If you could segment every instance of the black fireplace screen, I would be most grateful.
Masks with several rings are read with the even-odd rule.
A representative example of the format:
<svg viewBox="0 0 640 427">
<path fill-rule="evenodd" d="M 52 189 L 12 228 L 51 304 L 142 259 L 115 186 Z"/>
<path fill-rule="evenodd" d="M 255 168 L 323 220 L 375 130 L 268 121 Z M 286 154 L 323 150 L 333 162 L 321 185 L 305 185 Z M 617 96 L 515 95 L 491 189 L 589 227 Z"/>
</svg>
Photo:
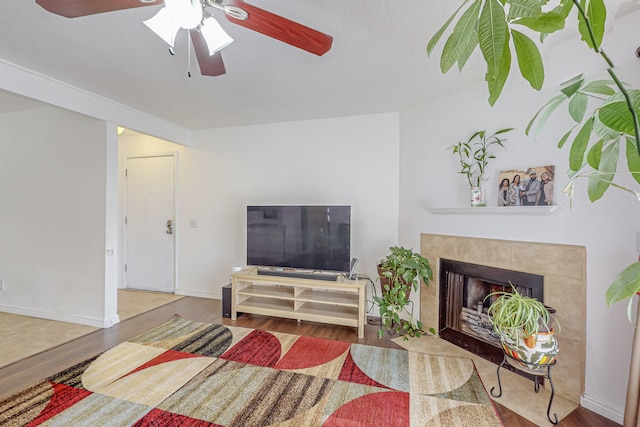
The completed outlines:
<svg viewBox="0 0 640 427">
<path fill-rule="evenodd" d="M 544 287 L 543 276 L 456 261 L 441 259 L 440 268 L 439 334 L 441 338 L 498 364 L 503 359 L 498 337 L 493 330 L 486 312 L 492 301 L 491 297 L 487 299 L 487 295 L 499 291 L 510 291 L 513 285 L 522 295 L 534 297 L 544 302 Z"/>
</svg>

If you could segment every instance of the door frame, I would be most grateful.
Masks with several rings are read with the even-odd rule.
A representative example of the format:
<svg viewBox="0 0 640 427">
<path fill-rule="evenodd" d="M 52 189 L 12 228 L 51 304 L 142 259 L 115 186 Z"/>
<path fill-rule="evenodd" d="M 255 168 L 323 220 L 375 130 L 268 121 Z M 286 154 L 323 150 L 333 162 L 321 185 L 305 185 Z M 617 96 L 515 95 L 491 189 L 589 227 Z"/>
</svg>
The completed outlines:
<svg viewBox="0 0 640 427">
<path fill-rule="evenodd" d="M 173 157 L 173 214 L 174 218 L 173 231 L 173 256 L 174 274 L 173 281 L 174 285 L 173 292 L 176 296 L 179 288 L 178 277 L 178 265 L 177 261 L 178 257 L 179 224 L 178 213 L 178 163 L 179 151 L 163 151 L 161 152 L 153 152 L 142 154 L 134 154 L 126 155 L 124 159 L 125 161 L 123 172 L 124 189 L 123 194 L 122 229 L 123 255 L 120 269 L 122 276 L 122 289 L 130 289 L 127 285 L 127 276 L 125 268 L 128 257 L 127 252 L 128 242 L 126 221 L 128 209 L 127 203 L 128 197 L 128 189 L 126 173 L 129 159 L 134 159 L 160 157 Z"/>
</svg>

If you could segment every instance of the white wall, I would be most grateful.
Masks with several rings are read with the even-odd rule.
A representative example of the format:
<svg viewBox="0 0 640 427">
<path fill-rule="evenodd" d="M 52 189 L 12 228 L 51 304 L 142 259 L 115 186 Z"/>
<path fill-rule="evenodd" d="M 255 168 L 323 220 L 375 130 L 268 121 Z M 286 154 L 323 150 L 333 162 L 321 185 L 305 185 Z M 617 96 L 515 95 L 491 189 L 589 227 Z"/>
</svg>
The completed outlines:
<svg viewBox="0 0 640 427">
<path fill-rule="evenodd" d="M 107 304 L 107 298 L 115 298 L 115 280 L 111 291 L 105 285 L 111 273 L 106 266 L 105 249 L 107 238 L 107 226 L 115 224 L 115 218 L 107 217 L 107 169 L 115 166 L 115 152 L 112 147 L 108 158 L 107 125 L 103 122 L 57 108 L 41 108 L 32 110 L 0 115 L 0 127 L 2 134 L 0 145 L 0 180 L 3 184 L 0 199 L 0 279 L 5 281 L 5 290 L 0 291 L 0 310 L 10 312 L 97 326 L 108 326 L 117 320 L 114 304 Z"/>
<path fill-rule="evenodd" d="M 190 147 L 184 147 L 141 135 L 120 138 L 120 160 L 128 155 L 174 151 L 179 152 L 177 217 L 178 261 L 177 294 L 221 298 L 221 286 L 228 283 L 232 267 L 246 264 L 246 206 L 252 204 L 346 204 L 352 206 L 352 256 L 361 259 L 358 270 L 376 279 L 375 263 L 386 254 L 388 247 L 397 241 L 399 140 L 398 115 L 394 113 L 367 116 L 198 131 L 194 132 Z M 189 227 L 192 220 L 196 221 L 197 228 Z"/>
<path fill-rule="evenodd" d="M 612 189 L 597 203 L 591 204 L 586 195 L 586 181 L 577 186 L 573 212 L 569 206 L 569 199 L 561 192 L 567 181 L 568 145 L 561 151 L 555 145 L 571 124 L 565 115 L 551 121 L 536 141 L 524 135 L 524 129 L 539 107 L 557 93 L 556 85 L 599 62 L 580 60 L 582 56 L 592 54 L 581 47 L 577 39 L 555 44 L 544 52 L 547 69 L 546 87 L 544 93 L 536 93 L 512 76 L 502 97 L 494 108 L 489 108 L 482 75 L 477 76 L 478 84 L 461 86 L 458 91 L 440 96 L 401 114 L 400 223 L 399 239 L 401 244 L 418 246 L 420 233 L 429 233 L 580 245 L 587 248 L 587 355 L 586 390 L 582 400 L 584 406 L 621 423 L 626 391 L 633 326 L 627 321 L 625 302 L 607 309 L 604 297 L 606 289 L 617 273 L 637 259 L 636 234 L 640 229 L 640 205 L 634 195 Z M 555 200 L 561 209 L 551 216 L 467 215 L 433 215 L 426 211 L 425 207 L 468 207 L 468 185 L 464 176 L 457 174 L 457 161 L 447 148 L 460 140 L 466 140 L 475 130 L 486 129 L 494 131 L 504 127 L 516 127 L 509 137 L 508 147 L 490 166 L 490 179 L 487 184 L 488 204 L 495 206 L 497 202 L 497 171 L 518 167 L 556 165 Z M 638 69 L 640 65 L 633 57 L 636 46 L 630 46 L 627 35 L 637 33 L 638 13 L 618 21 L 608 36 L 607 51 L 616 63 L 623 64 L 624 79 L 638 88 Z M 599 75 L 595 66 L 590 77 Z M 627 169 L 623 163 L 618 169 Z"/>
<path fill-rule="evenodd" d="M 369 116 L 298 122 L 194 132 L 191 150 L 184 155 L 181 164 L 181 186 L 190 194 L 181 207 L 183 223 L 195 218 L 201 226 L 197 229 L 188 229 L 182 236 L 181 251 L 183 258 L 180 275 L 184 286 L 195 289 L 209 289 L 219 293 L 220 286 L 227 283 L 232 266 L 246 264 L 246 204 L 346 204 L 352 206 L 351 255 L 361 260 L 359 271 L 375 278 L 375 264 L 397 240 L 398 194 L 398 114 L 383 114 Z M 199 263 L 196 254 L 209 262 Z"/>
</svg>

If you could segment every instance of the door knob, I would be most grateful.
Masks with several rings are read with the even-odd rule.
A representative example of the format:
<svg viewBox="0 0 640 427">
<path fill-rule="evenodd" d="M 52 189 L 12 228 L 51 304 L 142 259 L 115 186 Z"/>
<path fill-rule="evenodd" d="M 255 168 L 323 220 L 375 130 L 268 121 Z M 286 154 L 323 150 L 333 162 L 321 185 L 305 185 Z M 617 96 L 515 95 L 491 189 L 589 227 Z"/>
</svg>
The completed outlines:
<svg viewBox="0 0 640 427">
<path fill-rule="evenodd" d="M 167 227 L 166 234 L 171 234 L 173 233 L 172 224 L 172 220 L 167 220 Z"/>
</svg>

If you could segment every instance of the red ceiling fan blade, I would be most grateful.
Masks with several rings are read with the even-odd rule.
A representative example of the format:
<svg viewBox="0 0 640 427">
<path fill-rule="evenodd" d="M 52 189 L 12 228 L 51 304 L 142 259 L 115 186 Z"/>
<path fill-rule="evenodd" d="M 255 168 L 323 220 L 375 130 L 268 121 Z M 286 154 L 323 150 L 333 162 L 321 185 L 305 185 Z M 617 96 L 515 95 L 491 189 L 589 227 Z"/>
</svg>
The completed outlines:
<svg viewBox="0 0 640 427">
<path fill-rule="evenodd" d="M 333 37 L 257 7 L 251 5 L 241 0 L 226 0 L 225 5 L 240 7 L 249 14 L 246 20 L 237 19 L 225 13 L 228 20 L 238 25 L 245 27 L 276 39 L 309 52 L 320 56 L 327 52 L 331 48 Z"/>
<path fill-rule="evenodd" d="M 189 30 L 191 38 L 196 54 L 200 69 L 202 75 L 209 76 L 217 76 L 225 74 L 226 72 L 221 52 L 217 52 L 213 55 L 209 55 L 209 51 L 205 40 L 201 32 L 196 29 Z"/>
<path fill-rule="evenodd" d="M 124 9 L 162 4 L 164 0 L 36 0 L 36 3 L 48 11 L 62 16 L 72 18 Z"/>
</svg>

